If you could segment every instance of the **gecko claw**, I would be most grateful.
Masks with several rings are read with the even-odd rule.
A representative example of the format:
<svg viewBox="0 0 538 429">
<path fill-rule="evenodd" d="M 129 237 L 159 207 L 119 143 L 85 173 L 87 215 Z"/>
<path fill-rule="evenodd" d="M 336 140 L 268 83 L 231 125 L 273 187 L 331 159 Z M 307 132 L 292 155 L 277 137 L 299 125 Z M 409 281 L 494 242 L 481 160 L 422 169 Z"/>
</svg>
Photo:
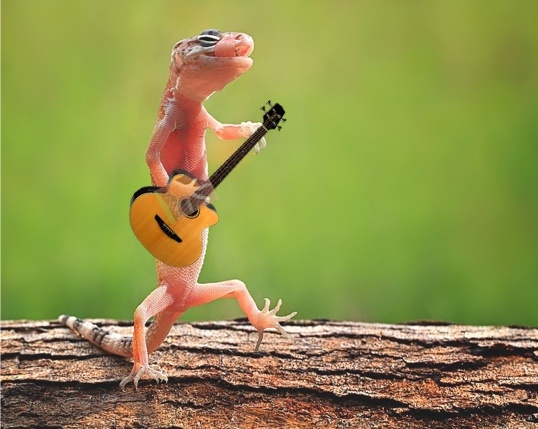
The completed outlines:
<svg viewBox="0 0 538 429">
<path fill-rule="evenodd" d="M 132 381 L 136 390 L 138 387 L 138 383 L 143 375 L 145 375 L 149 378 L 155 379 L 158 385 L 161 381 L 167 384 L 168 378 L 164 373 L 159 371 L 155 370 L 148 366 L 143 366 L 139 368 L 135 365 L 129 376 L 125 377 L 120 383 L 120 388 L 123 390 L 126 385 Z"/>
<path fill-rule="evenodd" d="M 254 154 L 256 154 L 256 155 L 267 146 L 267 143 L 265 137 L 261 137 L 263 138 L 254 146 Z"/>
<path fill-rule="evenodd" d="M 262 123 L 258 122 L 254 123 L 249 121 L 245 122 L 241 122 L 240 127 L 240 134 L 244 137 L 250 137 L 257 129 L 263 125 Z M 258 143 L 254 147 L 254 153 L 257 154 L 267 146 L 267 143 L 265 137 L 262 137 Z"/>
<path fill-rule="evenodd" d="M 258 331 L 258 340 L 255 347 L 255 352 L 258 352 L 260 346 L 262 341 L 265 330 L 271 328 L 275 329 L 283 336 L 287 339 L 292 340 L 289 335 L 279 323 L 289 320 L 295 316 L 298 312 L 293 312 L 285 316 L 278 316 L 276 315 L 282 304 L 282 300 L 279 299 L 276 306 L 271 310 L 269 310 L 270 306 L 270 299 L 264 298 L 265 304 L 263 308 L 259 313 L 253 325 Z"/>
</svg>

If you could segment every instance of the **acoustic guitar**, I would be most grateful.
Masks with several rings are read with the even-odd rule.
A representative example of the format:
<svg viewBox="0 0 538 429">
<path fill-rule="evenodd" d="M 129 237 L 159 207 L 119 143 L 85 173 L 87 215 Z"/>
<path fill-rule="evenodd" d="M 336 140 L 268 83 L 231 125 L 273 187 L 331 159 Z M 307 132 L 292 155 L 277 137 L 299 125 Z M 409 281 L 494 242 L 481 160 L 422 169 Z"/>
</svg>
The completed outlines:
<svg viewBox="0 0 538 429">
<path fill-rule="evenodd" d="M 166 187 L 149 186 L 140 189 L 132 196 L 130 210 L 130 221 L 132 229 L 138 239 L 153 256 L 168 265 L 179 267 L 184 267 L 192 264 L 200 257 L 202 250 L 202 230 L 217 223 L 218 217 L 214 206 L 208 202 L 208 197 L 268 131 L 276 128 L 280 129 L 279 123 L 283 118 L 285 111 L 279 103 L 272 105 L 269 101 L 268 108 L 264 106 L 263 124 L 212 174 L 208 181 L 202 183 L 186 171 L 179 170 L 173 173 Z"/>
</svg>

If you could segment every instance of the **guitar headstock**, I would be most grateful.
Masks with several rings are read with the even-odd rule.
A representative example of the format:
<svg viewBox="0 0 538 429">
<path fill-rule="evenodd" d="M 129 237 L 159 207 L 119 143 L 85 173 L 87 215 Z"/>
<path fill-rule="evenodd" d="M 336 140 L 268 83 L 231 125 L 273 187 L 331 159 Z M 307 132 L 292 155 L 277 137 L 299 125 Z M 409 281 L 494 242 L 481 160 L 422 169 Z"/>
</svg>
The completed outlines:
<svg viewBox="0 0 538 429">
<path fill-rule="evenodd" d="M 267 108 L 265 105 L 261 108 L 265 113 L 263 116 L 263 124 L 266 129 L 269 130 L 277 128 L 279 131 L 282 127 L 278 125 L 280 121 L 284 122 L 287 120 L 283 118 L 285 111 L 281 105 L 277 103 L 273 105 L 269 100 L 267 103 Z"/>
</svg>

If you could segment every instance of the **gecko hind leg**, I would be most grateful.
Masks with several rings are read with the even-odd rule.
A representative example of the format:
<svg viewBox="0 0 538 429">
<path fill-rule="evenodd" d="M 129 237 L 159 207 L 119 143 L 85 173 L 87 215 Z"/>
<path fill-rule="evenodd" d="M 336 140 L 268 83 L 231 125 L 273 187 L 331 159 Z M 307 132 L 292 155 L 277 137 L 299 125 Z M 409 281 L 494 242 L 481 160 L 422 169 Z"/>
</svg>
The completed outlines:
<svg viewBox="0 0 538 429">
<path fill-rule="evenodd" d="M 150 367 L 149 362 L 149 353 L 158 348 L 169 332 L 174 322 L 180 314 L 179 312 L 166 310 L 174 300 L 168 292 L 166 286 L 160 286 L 155 289 L 137 308 L 134 314 L 134 326 L 133 343 L 132 347 L 134 363 L 131 373 L 120 382 L 120 389 L 132 381 L 135 387 L 138 388 L 138 383 L 143 376 L 156 380 L 158 384 L 160 381 L 167 382 L 167 377 L 164 373 Z M 156 317 L 145 334 L 145 322 L 153 316 Z"/>
<path fill-rule="evenodd" d="M 265 298 L 265 305 L 262 310 L 258 309 L 245 284 L 239 280 L 230 280 L 216 283 L 198 284 L 194 289 L 189 298 L 191 306 L 195 306 L 204 304 L 220 298 L 235 298 L 250 322 L 258 332 L 258 340 L 254 350 L 257 352 L 263 339 L 264 332 L 268 329 L 274 329 L 290 340 L 290 337 L 282 327 L 279 322 L 287 321 L 296 315 L 296 311 L 285 316 L 277 316 L 276 314 L 279 310 L 282 303 L 280 299 L 273 310 L 269 310 L 270 304 L 269 299 Z"/>
</svg>

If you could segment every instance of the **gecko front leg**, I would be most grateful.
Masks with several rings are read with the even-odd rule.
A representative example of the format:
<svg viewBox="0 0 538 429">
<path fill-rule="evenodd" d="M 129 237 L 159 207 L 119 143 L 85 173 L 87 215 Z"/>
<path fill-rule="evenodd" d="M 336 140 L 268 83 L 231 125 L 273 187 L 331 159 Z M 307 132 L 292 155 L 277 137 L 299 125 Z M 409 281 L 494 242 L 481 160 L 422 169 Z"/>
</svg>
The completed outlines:
<svg viewBox="0 0 538 429">
<path fill-rule="evenodd" d="M 258 128 L 262 126 L 262 123 L 248 121 L 237 124 L 223 124 L 218 121 L 208 113 L 206 112 L 208 119 L 208 126 L 215 134 L 219 139 L 226 140 L 232 140 L 240 138 L 249 138 Z M 263 137 L 254 147 L 254 153 L 257 154 L 267 146 L 265 137 Z"/>
<path fill-rule="evenodd" d="M 246 122 L 241 122 L 240 127 L 240 131 L 243 135 L 241 136 L 249 138 L 262 124 L 258 122 L 259 123 L 255 123 L 248 121 Z M 254 147 L 254 154 L 257 154 L 267 146 L 267 143 L 265 137 L 262 137 L 258 143 Z"/>
<path fill-rule="evenodd" d="M 178 116 L 177 109 L 172 103 L 166 103 L 163 107 L 163 117 L 160 118 L 155 125 L 152 137 L 149 145 L 146 151 L 146 162 L 149 168 L 153 184 L 163 187 L 168 183 L 169 175 L 164 166 L 161 159 L 161 152 L 164 146 L 177 126 L 176 120 L 177 114 Z"/>
</svg>

